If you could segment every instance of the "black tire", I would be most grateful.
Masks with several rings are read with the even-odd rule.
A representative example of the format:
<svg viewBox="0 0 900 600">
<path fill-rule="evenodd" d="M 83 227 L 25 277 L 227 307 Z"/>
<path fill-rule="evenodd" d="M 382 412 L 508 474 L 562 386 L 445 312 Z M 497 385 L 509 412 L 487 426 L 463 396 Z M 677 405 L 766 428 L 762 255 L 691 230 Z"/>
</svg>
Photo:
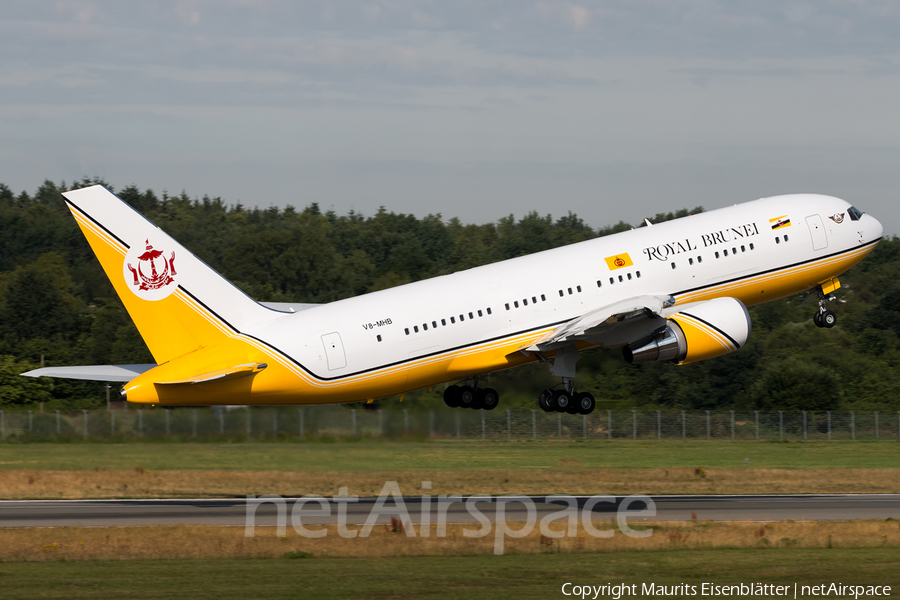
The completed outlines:
<svg viewBox="0 0 900 600">
<path fill-rule="evenodd" d="M 449 407 L 454 408 L 459 407 L 460 403 L 460 390 L 459 386 L 452 385 L 445 389 L 443 397 L 445 404 Z"/>
<path fill-rule="evenodd" d="M 542 410 L 546 412 L 553 412 L 554 410 L 550 404 L 553 392 L 549 389 L 545 389 L 539 397 L 539 405 Z"/>
<path fill-rule="evenodd" d="M 827 328 L 831 328 L 835 326 L 837 321 L 837 318 L 835 313 L 829 310 L 824 312 L 821 316 L 820 321 L 823 327 Z"/>
<path fill-rule="evenodd" d="M 499 394 L 494 388 L 485 388 L 481 397 L 481 407 L 485 410 L 493 410 L 499 405 Z"/>
<path fill-rule="evenodd" d="M 572 400 L 568 393 L 564 390 L 555 390 L 552 395 L 549 404 L 556 412 L 566 412 L 568 407 L 572 404 Z"/>
<path fill-rule="evenodd" d="M 820 328 L 824 326 L 823 325 L 821 319 L 822 313 L 818 311 L 813 315 L 813 320 L 815 325 Z"/>
<path fill-rule="evenodd" d="M 460 386 L 459 391 L 459 406 L 463 408 L 470 408 L 477 407 L 475 389 L 470 386 Z"/>
<path fill-rule="evenodd" d="M 583 392 L 576 395 L 576 403 L 579 414 L 590 414 L 595 409 L 596 403 L 595 398 L 588 392 Z"/>
<path fill-rule="evenodd" d="M 470 407 L 475 410 L 479 410 L 484 408 L 484 390 L 476 387 L 474 391 L 475 397 Z"/>
</svg>

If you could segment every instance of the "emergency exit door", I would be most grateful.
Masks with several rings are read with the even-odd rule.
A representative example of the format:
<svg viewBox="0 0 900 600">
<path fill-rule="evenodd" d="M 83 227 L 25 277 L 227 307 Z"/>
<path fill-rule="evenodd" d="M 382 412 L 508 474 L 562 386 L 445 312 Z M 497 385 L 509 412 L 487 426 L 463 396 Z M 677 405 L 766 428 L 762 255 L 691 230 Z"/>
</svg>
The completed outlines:
<svg viewBox="0 0 900 600">
<path fill-rule="evenodd" d="M 822 217 L 816 214 L 806 217 L 806 221 L 810 230 L 813 247 L 814 250 L 819 250 L 827 247 L 827 237 Z"/>
<path fill-rule="evenodd" d="M 342 368 L 346 366 L 346 358 L 340 335 L 336 332 L 322 335 L 322 341 L 324 346 L 327 363 L 329 370 L 334 370 Z"/>
</svg>

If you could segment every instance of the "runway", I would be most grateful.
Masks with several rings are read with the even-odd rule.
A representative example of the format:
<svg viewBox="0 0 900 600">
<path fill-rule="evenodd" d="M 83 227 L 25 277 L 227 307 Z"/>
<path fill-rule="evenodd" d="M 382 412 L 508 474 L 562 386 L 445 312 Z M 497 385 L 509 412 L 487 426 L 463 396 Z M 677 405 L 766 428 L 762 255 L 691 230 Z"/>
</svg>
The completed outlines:
<svg viewBox="0 0 900 600">
<path fill-rule="evenodd" d="M 217 499 L 89 500 L 66 500 L 0 501 L 0 527 L 125 526 L 185 524 L 243 526 L 247 521 L 248 501 L 244 498 Z M 717 521 L 848 520 L 900 518 L 900 494 L 861 494 L 852 495 L 688 496 L 651 496 L 657 515 L 650 520 L 670 521 L 709 520 Z M 265 502 L 255 507 L 255 526 L 275 526 L 280 509 L 289 519 L 299 517 L 304 525 L 335 523 L 340 509 L 345 510 L 347 524 L 364 524 L 376 503 L 376 498 L 362 498 L 352 502 L 339 502 L 326 497 L 324 505 L 309 503 L 296 507 L 296 498 L 286 498 L 280 503 Z M 449 502 L 440 509 L 435 498 L 424 501 L 419 497 L 404 497 L 402 501 L 413 523 L 427 517 L 431 523 L 437 522 L 439 509 L 446 511 L 446 523 L 478 523 L 477 513 L 469 512 L 465 502 Z M 565 508 L 566 503 L 550 502 L 546 496 L 504 496 L 504 504 L 506 522 L 525 521 L 528 516 L 525 503 L 533 503 L 537 519 Z M 595 504 L 591 509 L 598 518 L 614 518 L 623 500 L 620 495 Z M 498 505 L 495 500 L 475 502 L 478 511 L 493 522 Z M 636 501 L 628 505 L 627 512 L 631 513 L 646 508 L 644 501 Z M 583 508 L 590 497 L 576 496 L 578 507 Z M 390 522 L 390 515 L 380 514 L 377 522 Z"/>
</svg>

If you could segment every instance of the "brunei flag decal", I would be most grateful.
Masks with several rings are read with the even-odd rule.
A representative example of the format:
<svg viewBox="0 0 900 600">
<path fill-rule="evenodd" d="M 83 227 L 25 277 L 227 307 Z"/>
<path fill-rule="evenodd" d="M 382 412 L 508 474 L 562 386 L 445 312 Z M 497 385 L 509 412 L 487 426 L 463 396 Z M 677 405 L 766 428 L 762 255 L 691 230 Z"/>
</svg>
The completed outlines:
<svg viewBox="0 0 900 600">
<path fill-rule="evenodd" d="M 614 256 L 606 257 L 605 261 L 610 270 L 614 270 L 626 267 L 633 266 L 633 263 L 628 253 L 622 253 Z"/>
<path fill-rule="evenodd" d="M 769 220 L 772 230 L 780 229 L 791 226 L 791 222 L 787 215 L 782 216 L 770 219 Z"/>
</svg>

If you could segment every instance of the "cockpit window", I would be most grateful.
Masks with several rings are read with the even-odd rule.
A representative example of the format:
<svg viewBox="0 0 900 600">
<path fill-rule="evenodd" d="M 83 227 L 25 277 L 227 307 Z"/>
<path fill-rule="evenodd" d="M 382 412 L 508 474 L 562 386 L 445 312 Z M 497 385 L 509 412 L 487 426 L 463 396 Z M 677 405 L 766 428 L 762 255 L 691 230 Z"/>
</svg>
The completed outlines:
<svg viewBox="0 0 900 600">
<path fill-rule="evenodd" d="M 852 206 L 847 210 L 852 221 L 856 221 L 860 219 L 863 213 L 856 208 Z"/>
</svg>

